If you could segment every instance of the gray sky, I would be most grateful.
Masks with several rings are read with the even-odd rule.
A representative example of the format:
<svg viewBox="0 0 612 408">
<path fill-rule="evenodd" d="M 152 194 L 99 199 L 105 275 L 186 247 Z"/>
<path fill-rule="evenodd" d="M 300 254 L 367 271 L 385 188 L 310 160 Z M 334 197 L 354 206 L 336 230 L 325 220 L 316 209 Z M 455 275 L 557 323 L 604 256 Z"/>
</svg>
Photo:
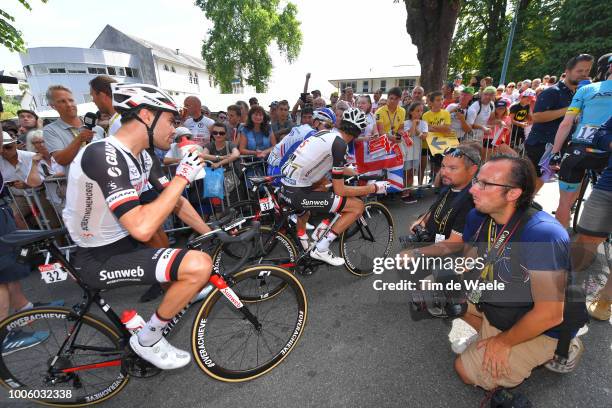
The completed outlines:
<svg viewBox="0 0 612 408">
<path fill-rule="evenodd" d="M 406 12 L 403 3 L 394 4 L 392 0 L 293 0 L 299 11 L 298 18 L 302 23 L 303 43 L 299 59 L 291 66 L 275 52 L 273 53 L 274 69 L 268 92 L 292 89 L 300 93 L 306 72 L 311 72 L 310 89 L 320 88 L 325 94 L 332 89 L 327 80 L 372 67 L 416 63 L 416 50 L 405 30 Z M 34 10 L 30 12 L 21 6 L 17 0 L 2 1 L 2 8 L 17 18 L 16 25 L 22 32 L 28 47 L 52 46 L 89 47 L 107 23 L 124 32 L 172 48 L 180 48 L 183 52 L 200 57 L 202 41 L 210 24 L 192 0 L 107 0 L 103 2 L 87 0 L 50 0 L 46 5 L 37 0 L 31 1 Z M 0 47 L 0 70 L 13 71 L 22 67 L 17 54 Z"/>
</svg>

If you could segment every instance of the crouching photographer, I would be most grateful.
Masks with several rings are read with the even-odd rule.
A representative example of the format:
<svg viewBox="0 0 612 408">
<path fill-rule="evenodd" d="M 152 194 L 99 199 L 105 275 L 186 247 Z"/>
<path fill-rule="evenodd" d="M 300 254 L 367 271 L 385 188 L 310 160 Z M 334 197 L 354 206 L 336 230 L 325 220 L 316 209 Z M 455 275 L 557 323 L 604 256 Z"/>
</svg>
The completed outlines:
<svg viewBox="0 0 612 408">
<path fill-rule="evenodd" d="M 436 262 L 463 250 L 462 234 L 467 215 L 474 206 L 470 193 L 471 181 L 477 172 L 480 164 L 480 153 L 471 146 L 460 145 L 459 147 L 446 149 L 442 163 L 441 178 L 444 187 L 436 201 L 424 215 L 420 217 L 411 227 L 413 234 L 399 238 L 405 248 L 411 248 L 401 254 L 407 266 L 411 265 L 416 270 L 411 270 L 413 280 L 426 280 L 444 284 L 457 278 L 454 268 L 446 262 Z M 411 311 L 427 313 L 440 317 L 456 317 L 464 311 L 465 301 L 462 300 L 464 291 L 433 291 L 421 284 L 421 290 L 412 292 Z M 419 313 L 412 313 L 413 319 L 418 320 Z"/>
<path fill-rule="evenodd" d="M 573 283 L 570 272 L 569 237 L 565 229 L 552 216 L 534 207 L 532 201 L 535 191 L 535 169 L 526 159 L 501 155 L 493 157 L 481 168 L 471 188 L 475 209 L 468 214 L 463 235 L 470 256 L 481 257 L 485 260 L 475 282 L 479 284 L 471 294 L 467 312 L 462 318 L 479 333 L 468 342 L 467 347 L 455 361 L 455 370 L 465 383 L 492 390 L 498 387 L 512 388 L 518 385 L 531 375 L 533 369 L 541 365 L 553 371 L 566 372 L 573 370 L 584 349 L 576 334 L 588 319 L 581 289 Z"/>
</svg>

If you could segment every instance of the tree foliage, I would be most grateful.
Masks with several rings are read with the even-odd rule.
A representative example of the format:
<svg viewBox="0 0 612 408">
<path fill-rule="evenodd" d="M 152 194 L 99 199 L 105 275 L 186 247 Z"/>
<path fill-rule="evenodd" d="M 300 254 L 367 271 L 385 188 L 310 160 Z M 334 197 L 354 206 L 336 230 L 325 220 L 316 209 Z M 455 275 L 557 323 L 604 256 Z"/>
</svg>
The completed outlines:
<svg viewBox="0 0 612 408">
<path fill-rule="evenodd" d="M 257 92 L 264 92 L 267 82 L 271 76 L 272 62 L 268 49 L 269 45 L 274 41 L 279 50 L 289 62 L 293 62 L 299 54 L 302 42 L 302 34 L 300 30 L 300 22 L 296 19 L 297 7 L 289 2 L 281 9 L 279 0 L 196 0 L 195 4 L 203 10 L 206 16 L 213 24 L 213 28 L 209 30 L 203 44 L 202 55 L 208 70 L 220 85 L 222 92 L 232 92 L 232 81 L 237 79 L 256 88 Z"/>
<path fill-rule="evenodd" d="M 504 54 L 514 12 L 518 6 L 519 15 L 506 78 L 510 80 L 539 77 L 547 73 L 558 76 L 562 73 L 565 62 L 573 56 L 582 53 L 590 53 L 596 57 L 612 50 L 612 2 L 593 0 L 463 0 L 449 58 L 449 71 L 451 75 L 456 73 L 488 75 L 498 80 L 502 68 Z"/>
<path fill-rule="evenodd" d="M 15 18 L 0 8 L 0 46 L 3 46 L 13 52 L 21 52 L 25 51 L 25 44 L 22 37 L 22 33 L 14 27 Z M 17 0 L 28 10 L 32 10 L 29 0 Z M 45 4 L 48 0 L 41 0 Z"/>
</svg>

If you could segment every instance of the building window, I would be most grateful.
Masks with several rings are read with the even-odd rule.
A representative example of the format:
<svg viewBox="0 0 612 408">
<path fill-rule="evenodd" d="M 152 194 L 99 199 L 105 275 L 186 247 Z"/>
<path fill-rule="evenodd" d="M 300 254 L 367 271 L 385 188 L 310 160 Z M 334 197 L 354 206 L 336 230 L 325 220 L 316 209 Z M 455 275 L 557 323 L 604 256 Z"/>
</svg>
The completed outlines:
<svg viewBox="0 0 612 408">
<path fill-rule="evenodd" d="M 64 68 L 49 68 L 49 73 L 54 74 L 64 74 L 66 73 L 66 69 Z"/>
<path fill-rule="evenodd" d="M 107 67 L 108 72 L 108 76 L 109 75 L 115 76 L 116 75 L 116 71 L 115 67 L 109 67 L 111 66 Z"/>
<path fill-rule="evenodd" d="M 48 102 L 46 98 L 46 93 L 41 93 L 39 97 L 40 106 L 47 106 L 48 104 Z"/>
<path fill-rule="evenodd" d="M 364 80 L 362 85 L 362 92 L 365 93 L 369 93 L 369 82 L 368 80 Z"/>
<path fill-rule="evenodd" d="M 122 67 L 118 67 L 118 75 L 121 76 L 126 76 L 126 73 L 124 68 Z"/>
<path fill-rule="evenodd" d="M 380 83 L 380 88 L 382 92 L 386 92 L 386 86 L 387 88 L 386 80 L 381 80 Z"/>
<path fill-rule="evenodd" d="M 197 72 L 194 72 L 194 82 L 192 83 L 196 84 L 199 84 L 199 80 Z"/>
<path fill-rule="evenodd" d="M 87 70 L 89 74 L 99 75 L 103 75 L 107 74 L 106 68 L 100 67 L 88 67 Z"/>
<path fill-rule="evenodd" d="M 340 82 L 340 87 L 341 91 L 342 91 L 348 87 L 350 87 L 355 91 L 357 91 L 357 81 L 344 81 Z"/>
<path fill-rule="evenodd" d="M 168 65 L 164 64 L 163 68 L 165 71 L 169 71 Z"/>
<path fill-rule="evenodd" d="M 176 73 L 176 70 L 174 66 L 171 66 L 171 71 L 174 73 Z"/>
<path fill-rule="evenodd" d="M 139 78 L 139 72 L 137 68 L 132 68 L 132 73 L 134 78 Z"/>
<path fill-rule="evenodd" d="M 126 75 L 129 77 L 136 77 L 135 69 L 129 67 L 125 67 Z"/>
<path fill-rule="evenodd" d="M 193 72 L 189 71 L 188 70 L 189 82 L 191 85 L 193 82 L 193 78 L 192 73 Z"/>
<path fill-rule="evenodd" d="M 416 80 L 414 79 L 403 78 L 398 80 L 398 86 L 403 90 L 407 90 L 405 89 L 411 90 L 416 84 Z"/>
<path fill-rule="evenodd" d="M 30 66 L 26 66 L 24 67 L 24 71 L 26 75 L 27 76 L 31 76 L 31 71 Z"/>
<path fill-rule="evenodd" d="M 233 82 L 232 85 L 232 93 L 235 94 L 240 94 L 244 92 L 244 90 L 242 84 L 239 82 Z"/>
</svg>

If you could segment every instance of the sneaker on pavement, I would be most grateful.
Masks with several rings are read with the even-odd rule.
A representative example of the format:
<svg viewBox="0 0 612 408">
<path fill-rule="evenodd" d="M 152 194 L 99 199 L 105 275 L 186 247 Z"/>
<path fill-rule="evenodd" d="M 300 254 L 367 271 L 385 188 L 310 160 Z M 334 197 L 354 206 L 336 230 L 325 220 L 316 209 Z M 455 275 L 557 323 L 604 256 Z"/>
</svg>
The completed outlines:
<svg viewBox="0 0 612 408">
<path fill-rule="evenodd" d="M 566 360 L 565 358 L 555 354 L 554 358 L 544 364 L 544 367 L 551 371 L 563 374 L 571 372 L 575 369 L 585 349 L 583 343 L 578 337 L 575 337 L 571 340 L 568 354 L 568 358 Z"/>
<path fill-rule="evenodd" d="M 6 356 L 15 352 L 35 346 L 45 341 L 49 336 L 49 331 L 29 331 L 18 329 L 16 329 L 9 332 L 2 343 L 2 356 Z"/>
<path fill-rule="evenodd" d="M 140 345 L 137 334 L 133 334 L 130 339 L 130 345 L 132 349 L 137 355 L 159 368 L 165 370 L 175 369 L 183 367 L 190 363 L 191 358 L 189 353 L 174 347 L 163 337 L 158 342 L 153 345 L 148 347 Z"/>
<path fill-rule="evenodd" d="M 401 201 L 406 204 L 412 204 L 417 202 L 417 200 L 414 195 L 410 194 L 401 197 Z"/>
<path fill-rule="evenodd" d="M 609 321 L 612 315 L 611 311 L 612 301 L 607 301 L 599 298 L 587 303 L 587 309 L 590 316 L 595 319 L 602 321 Z"/>
<path fill-rule="evenodd" d="M 343 258 L 334 256 L 334 255 L 330 249 L 325 252 L 319 252 L 316 247 L 310 252 L 310 257 L 324 262 L 330 265 L 335 266 L 342 266 L 345 262 Z"/>
</svg>

